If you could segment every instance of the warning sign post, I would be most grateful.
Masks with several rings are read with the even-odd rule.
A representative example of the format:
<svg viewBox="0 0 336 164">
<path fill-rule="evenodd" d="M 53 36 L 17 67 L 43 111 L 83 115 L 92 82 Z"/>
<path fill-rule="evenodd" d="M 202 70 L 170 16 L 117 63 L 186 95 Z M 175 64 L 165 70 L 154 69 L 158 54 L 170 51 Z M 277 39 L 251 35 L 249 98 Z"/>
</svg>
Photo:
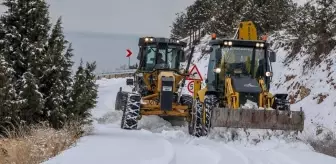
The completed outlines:
<svg viewBox="0 0 336 164">
<path fill-rule="evenodd" d="M 190 81 L 187 86 L 189 92 L 192 93 L 194 92 L 194 81 Z"/>
<path fill-rule="evenodd" d="M 199 71 L 196 65 L 195 64 L 189 72 L 190 75 L 185 79 L 188 80 L 200 80 L 202 81 L 203 79 L 200 72 Z"/>
<path fill-rule="evenodd" d="M 193 94 L 194 92 L 195 82 L 196 80 L 198 88 L 197 90 L 201 89 L 200 88 L 201 81 L 203 80 L 202 76 L 196 65 L 194 65 L 189 72 L 190 75 L 186 78 L 186 80 L 190 80 L 187 86 L 188 91 Z"/>
</svg>

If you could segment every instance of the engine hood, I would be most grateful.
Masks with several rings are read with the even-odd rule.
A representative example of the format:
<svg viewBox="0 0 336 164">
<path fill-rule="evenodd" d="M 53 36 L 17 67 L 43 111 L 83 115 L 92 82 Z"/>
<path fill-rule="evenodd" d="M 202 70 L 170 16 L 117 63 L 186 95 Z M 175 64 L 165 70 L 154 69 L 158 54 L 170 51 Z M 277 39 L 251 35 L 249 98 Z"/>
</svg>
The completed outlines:
<svg viewBox="0 0 336 164">
<path fill-rule="evenodd" d="M 231 77 L 233 85 L 233 87 L 237 92 L 252 93 L 260 93 L 262 90 L 257 80 L 250 77 Z"/>
</svg>

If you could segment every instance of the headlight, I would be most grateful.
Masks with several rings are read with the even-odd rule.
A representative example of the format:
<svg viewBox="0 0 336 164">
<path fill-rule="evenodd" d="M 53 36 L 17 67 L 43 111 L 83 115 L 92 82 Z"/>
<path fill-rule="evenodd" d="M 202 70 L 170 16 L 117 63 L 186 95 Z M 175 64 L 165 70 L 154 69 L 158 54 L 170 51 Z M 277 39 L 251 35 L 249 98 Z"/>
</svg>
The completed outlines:
<svg viewBox="0 0 336 164">
<path fill-rule="evenodd" d="M 145 41 L 148 42 L 149 40 L 149 38 L 145 38 Z"/>
<path fill-rule="evenodd" d="M 264 47 L 264 43 L 256 43 L 256 47 L 262 47 L 260 48 Z"/>
<path fill-rule="evenodd" d="M 139 77 L 143 77 L 143 73 L 140 73 L 136 75 Z"/>
<path fill-rule="evenodd" d="M 217 68 L 213 71 L 215 71 L 215 73 L 220 73 L 221 72 L 221 68 Z"/>
<path fill-rule="evenodd" d="M 272 72 L 266 72 L 265 76 L 266 75 L 268 77 L 272 76 Z"/>
<path fill-rule="evenodd" d="M 227 45 L 232 46 L 232 41 L 226 41 L 225 40 L 224 45 Z"/>
<path fill-rule="evenodd" d="M 150 38 L 151 43 L 153 40 L 153 38 Z"/>
</svg>

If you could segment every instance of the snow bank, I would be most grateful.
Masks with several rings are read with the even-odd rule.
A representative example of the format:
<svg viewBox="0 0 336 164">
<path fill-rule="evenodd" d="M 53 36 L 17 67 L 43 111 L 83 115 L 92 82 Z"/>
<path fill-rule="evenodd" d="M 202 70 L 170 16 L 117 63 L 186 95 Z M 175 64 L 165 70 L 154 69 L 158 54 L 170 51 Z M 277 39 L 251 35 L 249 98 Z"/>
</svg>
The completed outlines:
<svg viewBox="0 0 336 164">
<path fill-rule="evenodd" d="M 332 51 L 325 59 L 323 59 L 321 64 L 310 68 L 303 68 L 304 60 L 308 58 L 309 54 L 302 53 L 297 55 L 292 62 L 284 62 L 289 53 L 284 48 L 279 46 L 281 42 L 274 42 L 273 47 L 272 47 L 277 53 L 277 62 L 273 66 L 274 75 L 271 90 L 272 93 L 289 93 L 290 99 L 293 103 L 291 107 L 292 110 L 298 110 L 302 107 L 306 117 L 305 122 L 305 130 L 304 135 L 316 133 L 317 128 L 321 126 L 325 128 L 326 131 L 336 131 L 336 85 L 334 77 L 336 76 L 336 64 L 332 64 L 336 62 L 336 50 Z"/>
</svg>

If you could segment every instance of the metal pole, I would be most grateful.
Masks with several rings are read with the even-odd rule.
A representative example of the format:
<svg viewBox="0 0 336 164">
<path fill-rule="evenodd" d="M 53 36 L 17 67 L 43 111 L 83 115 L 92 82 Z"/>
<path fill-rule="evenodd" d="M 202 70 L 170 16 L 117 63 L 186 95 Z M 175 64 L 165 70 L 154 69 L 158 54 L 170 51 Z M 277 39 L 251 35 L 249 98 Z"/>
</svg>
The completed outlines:
<svg viewBox="0 0 336 164">
<path fill-rule="evenodd" d="M 128 66 L 129 64 L 129 70 L 130 68 L 130 57 L 128 57 L 129 59 Z"/>
</svg>

